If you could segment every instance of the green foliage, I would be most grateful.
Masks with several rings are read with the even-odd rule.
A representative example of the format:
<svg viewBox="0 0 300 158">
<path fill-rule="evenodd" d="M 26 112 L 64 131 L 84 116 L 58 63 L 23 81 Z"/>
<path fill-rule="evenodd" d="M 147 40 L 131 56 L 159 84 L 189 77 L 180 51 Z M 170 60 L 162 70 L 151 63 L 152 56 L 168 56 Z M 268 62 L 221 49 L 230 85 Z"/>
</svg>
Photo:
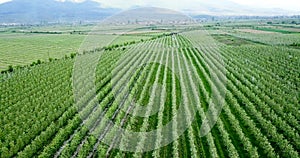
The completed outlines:
<svg viewBox="0 0 300 158">
<path fill-rule="evenodd" d="M 238 46 L 245 45 L 253 43 L 251 42 L 241 38 L 236 37 L 226 34 L 213 34 L 212 37 L 218 41 L 227 45 L 236 46 Z"/>
<path fill-rule="evenodd" d="M 13 74 L 7 73 L 1 74 L 0 87 L 1 91 L 0 96 L 0 139 L 1 143 L 0 157 L 86 157 L 90 156 L 109 157 L 299 157 L 300 144 L 299 140 L 299 101 L 297 97 L 299 90 L 299 68 L 300 50 L 284 46 L 262 45 L 230 35 L 214 35 L 213 39 L 205 30 L 193 30 L 180 33 L 167 33 L 154 37 L 150 40 L 126 42 L 98 48 L 91 51 L 85 51 L 82 56 L 90 59 L 88 64 L 98 64 L 95 73 L 95 95 L 86 81 L 90 74 L 83 71 L 79 78 L 74 79 L 72 75 L 76 53 L 66 54 L 65 59 L 55 59 L 47 57 L 50 62 L 43 63 L 44 59 L 34 59 L 31 67 L 23 67 L 9 66 Z M 169 137 L 179 138 L 170 144 L 152 151 L 142 153 L 121 151 L 106 145 L 99 140 L 104 129 L 109 129 L 108 124 L 102 120 L 100 116 L 110 119 L 117 125 L 127 130 L 136 131 L 150 131 L 162 128 L 175 117 L 180 106 L 184 107 L 185 116 L 173 122 Z M 224 107 L 216 124 L 208 135 L 201 137 L 201 127 L 210 104 L 218 101 L 224 79 L 226 90 Z M 159 103 L 159 112 L 149 117 L 142 117 L 130 115 L 128 111 L 137 112 L 133 105 L 132 100 L 147 108 L 145 113 L 150 113 L 155 103 Z M 112 143 L 119 140 L 122 145 L 136 145 L 136 151 L 149 143 L 143 135 L 136 144 L 128 144 L 127 140 L 120 135 L 113 135 L 108 132 L 107 136 L 114 138 Z M 192 108 L 196 108 L 195 117 L 189 128 L 180 137 L 177 132 L 182 122 L 190 121 Z M 161 133 L 157 130 L 155 145 L 159 145 L 167 138 L 165 133 Z M 80 98 L 74 98 L 73 85 L 75 84 L 81 88 L 78 92 Z M 104 51 L 99 62 L 92 56 L 98 53 Z M 79 63 L 78 68 L 86 69 L 87 63 Z M 294 41 L 290 46 L 299 47 L 299 43 Z M 161 84 L 165 91 L 152 85 Z M 219 97 L 215 100 L 210 100 L 215 94 Z M 214 41 L 223 41 L 226 45 Z M 123 80 L 128 78 L 125 86 Z"/>
<path fill-rule="evenodd" d="M 25 66 L 38 60 L 46 61 L 50 58 L 55 58 L 59 59 L 64 58 L 65 54 L 69 54 L 70 50 L 73 51 L 78 49 L 84 38 L 84 36 L 78 35 L 53 34 L 35 34 L 13 33 L 0 33 L 0 50 L 1 54 L 0 69 L 1 70 L 9 65 L 15 66 L 19 65 L 21 66 Z M 6 62 L 2 62 L 3 59 L 7 59 L 11 59 Z"/>
<path fill-rule="evenodd" d="M 280 33 L 285 34 L 294 34 L 292 33 L 297 34 L 300 33 L 295 31 L 290 31 L 282 29 L 271 28 L 263 27 L 257 27 L 256 29 L 258 30 L 267 31 Z"/>
<path fill-rule="evenodd" d="M 31 66 L 35 66 L 37 63 L 35 62 L 31 62 L 33 63 L 29 65 Z"/>
<path fill-rule="evenodd" d="M 300 47 L 300 43 L 294 43 L 289 46 L 297 47 Z"/>
<path fill-rule="evenodd" d="M 75 58 L 77 54 L 75 53 L 71 53 L 70 57 L 72 58 L 70 59 L 74 59 Z"/>
<path fill-rule="evenodd" d="M 12 65 L 11 64 L 8 68 L 8 72 L 13 72 L 14 69 Z"/>
</svg>

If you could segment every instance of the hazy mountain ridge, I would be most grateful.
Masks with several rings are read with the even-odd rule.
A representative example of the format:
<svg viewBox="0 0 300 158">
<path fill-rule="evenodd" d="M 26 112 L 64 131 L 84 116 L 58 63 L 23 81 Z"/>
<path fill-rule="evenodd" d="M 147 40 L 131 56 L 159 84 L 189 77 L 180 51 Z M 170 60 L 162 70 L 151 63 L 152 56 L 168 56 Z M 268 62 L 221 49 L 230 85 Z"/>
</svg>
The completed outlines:
<svg viewBox="0 0 300 158">
<path fill-rule="evenodd" d="M 53 22 L 95 21 L 103 20 L 105 18 L 117 13 L 123 9 L 113 8 L 109 8 L 101 7 L 100 3 L 90 0 L 79 3 L 70 2 L 70 1 L 61 2 L 53 0 L 12 0 L 12 1 L 0 4 L 0 23 L 30 23 Z M 209 1 L 200 1 L 195 4 L 193 8 L 190 8 L 182 10 L 183 13 L 196 17 L 199 15 L 220 16 L 245 15 L 251 15 L 258 16 L 256 15 L 266 16 L 289 15 L 295 15 L 300 13 L 297 13 L 280 9 L 273 9 L 253 8 L 235 3 L 228 0 L 217 1 L 215 0 Z M 131 6 L 133 8 L 144 7 L 142 6 Z"/>
<path fill-rule="evenodd" d="M 0 23 L 28 23 L 47 22 L 82 21 L 96 21 L 101 20 L 108 16 L 112 15 L 121 10 L 120 9 L 112 8 L 102 8 L 100 3 L 95 2 L 91 1 L 87 1 L 80 3 L 75 3 L 67 1 L 65 2 L 60 2 L 52 0 L 14 0 L 6 3 L 0 4 Z"/>
</svg>

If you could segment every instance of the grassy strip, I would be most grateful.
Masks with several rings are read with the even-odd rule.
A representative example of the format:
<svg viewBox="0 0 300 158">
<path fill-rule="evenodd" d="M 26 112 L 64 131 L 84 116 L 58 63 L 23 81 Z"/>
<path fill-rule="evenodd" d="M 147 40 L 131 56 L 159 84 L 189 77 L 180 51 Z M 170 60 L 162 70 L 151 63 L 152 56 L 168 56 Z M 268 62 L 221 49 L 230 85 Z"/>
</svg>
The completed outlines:
<svg viewBox="0 0 300 158">
<path fill-rule="evenodd" d="M 258 30 L 272 32 L 280 33 L 285 34 L 299 34 L 299 32 L 285 30 L 272 28 L 268 28 L 264 27 L 265 28 L 257 27 L 254 29 Z"/>
</svg>

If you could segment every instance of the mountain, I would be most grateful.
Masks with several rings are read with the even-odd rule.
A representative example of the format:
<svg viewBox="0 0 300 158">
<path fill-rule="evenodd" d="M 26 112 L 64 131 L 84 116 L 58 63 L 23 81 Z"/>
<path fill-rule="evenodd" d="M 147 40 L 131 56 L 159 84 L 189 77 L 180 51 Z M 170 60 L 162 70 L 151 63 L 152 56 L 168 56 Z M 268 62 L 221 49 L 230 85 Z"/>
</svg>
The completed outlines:
<svg viewBox="0 0 300 158">
<path fill-rule="evenodd" d="M 91 1 L 85 1 L 80 3 L 68 2 L 70 1 L 61 2 L 53 0 L 15 0 L 1 4 L 0 5 L 0 23 L 29 23 L 52 22 L 63 22 L 86 21 L 99 21 L 120 11 L 120 9 L 110 8 L 102 8 L 100 3 L 95 2 Z"/>
<path fill-rule="evenodd" d="M 131 23 L 148 24 L 161 24 L 190 23 L 194 21 L 188 16 L 180 12 L 168 9 L 155 7 L 135 7 L 137 8 L 127 10 L 108 18 L 102 23 L 107 24 L 127 24 Z"/>
<path fill-rule="evenodd" d="M 91 21 L 98 21 L 122 11 L 122 9 L 102 7 L 101 3 L 96 2 L 93 0 L 86 0 L 79 3 L 63 0 L 12 0 L 12 1 L 0 4 L 0 23 L 26 23 L 57 22 L 68 22 Z M 256 7 L 255 8 L 238 4 L 228 0 L 198 0 L 192 5 L 186 4 L 186 6 L 182 6 L 181 11 L 185 14 L 187 14 L 197 18 L 197 15 L 224 16 L 248 15 L 259 16 L 295 15 L 300 14 L 295 12 L 288 11 L 281 9 L 268 9 Z M 124 15 L 118 15 L 117 21 L 121 20 L 124 21 L 133 21 L 126 19 L 128 17 L 134 20 L 139 20 L 139 18 L 135 16 L 150 14 L 148 17 L 154 18 L 165 21 L 170 18 L 174 21 L 172 13 L 168 15 L 164 14 L 165 18 L 161 18 L 155 9 L 135 10 L 136 9 L 142 7 L 162 7 L 160 3 L 156 6 L 153 2 L 153 6 L 150 4 L 143 6 L 138 6 L 133 4 L 130 8 L 132 12 L 125 12 Z"/>
</svg>

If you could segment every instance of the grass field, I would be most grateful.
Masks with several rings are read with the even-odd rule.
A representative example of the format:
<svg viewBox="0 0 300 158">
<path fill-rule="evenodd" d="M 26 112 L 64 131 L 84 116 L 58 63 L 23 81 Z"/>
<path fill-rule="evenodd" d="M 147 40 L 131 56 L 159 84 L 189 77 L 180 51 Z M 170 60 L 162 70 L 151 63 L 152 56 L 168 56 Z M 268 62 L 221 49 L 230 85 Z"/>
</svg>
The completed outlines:
<svg viewBox="0 0 300 158">
<path fill-rule="evenodd" d="M 40 34 L 32 34 L 10 33 L 2 33 L 0 36 L 0 69 L 2 70 L 6 69 L 10 65 L 16 66 L 17 65 L 21 66 L 30 64 L 35 61 L 39 59 L 43 61 L 47 61 L 51 58 L 55 59 L 55 58 L 59 59 L 64 57 L 65 55 L 69 55 L 72 53 L 76 53 L 80 45 L 84 38 L 84 35 L 70 35 L 64 34 L 60 35 Z"/>
<path fill-rule="evenodd" d="M 97 48 L 101 48 L 107 45 L 121 45 L 127 42 L 146 40 L 158 35 L 159 33 L 146 32 L 136 33 L 129 29 L 125 28 L 124 31 L 129 30 L 127 34 L 106 33 L 106 28 L 99 27 L 101 29 L 96 30 L 91 26 L 82 27 L 84 26 L 77 27 L 57 26 L 46 27 L 12 28 L 7 28 L 0 33 L 0 71 L 7 70 L 9 66 L 24 66 L 29 65 L 38 60 L 44 62 L 48 62 L 50 58 L 53 59 L 60 59 L 73 53 L 92 50 Z M 119 28 L 118 31 L 123 32 L 123 28 Z M 90 34 L 89 31 L 93 31 Z"/>
<path fill-rule="evenodd" d="M 39 59 L 45 61 L 50 58 L 60 59 L 14 70 L 0 75 L 0 157 L 159 157 L 299 157 L 300 145 L 300 102 L 299 98 L 300 76 L 300 49 L 289 45 L 293 43 L 300 43 L 298 34 L 284 34 L 274 31 L 265 34 L 254 29 L 254 25 L 241 28 L 244 23 L 231 24 L 212 25 L 208 27 L 194 26 L 169 26 L 174 29 L 157 32 L 132 30 L 127 33 L 121 33 L 125 30 L 115 28 L 105 35 L 90 34 L 87 38 L 81 34 L 48 34 L 0 33 L 0 69 L 5 69 L 9 65 L 27 65 Z M 102 117 L 109 119 L 115 124 L 129 131 L 146 132 L 165 127 L 172 119 L 171 130 L 167 138 L 165 133 L 157 130 L 155 139 L 149 141 L 145 135 L 138 135 L 138 141 L 131 142 L 123 135 L 116 135 L 108 123 Z M 211 107 L 211 98 L 214 105 L 224 100 L 224 105 L 216 123 L 206 136 L 202 136 L 202 124 Z M 63 57 L 79 49 L 103 47 L 107 45 L 122 45 L 108 50 L 103 49 L 79 55 L 75 59 Z M 150 151 L 141 152 L 143 148 L 162 145 L 169 138 L 175 138 L 172 142 Z M 146 117 L 138 116 L 139 109 L 132 104 L 132 100 L 144 107 Z M 129 148 L 134 151 L 123 151 L 113 147 L 119 143 L 124 148 Z M 181 123 L 188 123 L 191 120 L 191 125 L 181 133 Z M 150 115 L 155 109 L 156 104 L 161 105 L 156 114 Z M 176 115 L 181 109 L 184 114 L 182 118 Z M 111 140 L 109 146 L 102 141 Z M 127 45 L 123 44 L 132 41 L 137 41 Z M 91 30 L 87 27 L 80 30 Z"/>
</svg>

